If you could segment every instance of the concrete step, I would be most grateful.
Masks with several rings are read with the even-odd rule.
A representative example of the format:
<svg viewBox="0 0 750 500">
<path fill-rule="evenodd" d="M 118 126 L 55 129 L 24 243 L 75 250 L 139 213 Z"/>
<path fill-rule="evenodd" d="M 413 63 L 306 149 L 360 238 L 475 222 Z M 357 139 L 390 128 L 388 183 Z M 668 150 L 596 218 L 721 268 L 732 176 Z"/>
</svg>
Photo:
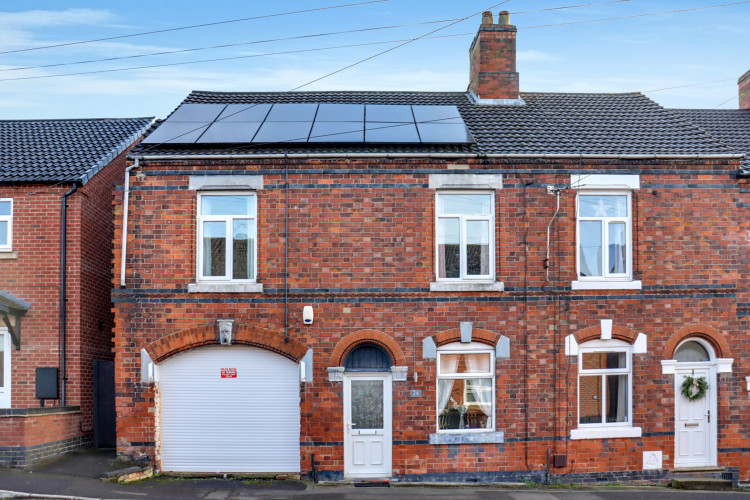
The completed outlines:
<svg viewBox="0 0 750 500">
<path fill-rule="evenodd" d="M 677 489 L 694 490 L 712 490 L 717 491 L 728 490 L 732 490 L 733 485 L 731 480 L 727 480 L 701 477 L 699 478 L 692 478 L 672 479 L 672 487 Z"/>
</svg>

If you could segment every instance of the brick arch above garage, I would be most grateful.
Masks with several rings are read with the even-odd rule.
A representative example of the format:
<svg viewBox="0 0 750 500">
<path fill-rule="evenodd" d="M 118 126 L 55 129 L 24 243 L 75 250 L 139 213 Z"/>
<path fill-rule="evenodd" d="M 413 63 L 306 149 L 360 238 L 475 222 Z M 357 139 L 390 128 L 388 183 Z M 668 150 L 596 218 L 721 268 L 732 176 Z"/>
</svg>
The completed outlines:
<svg viewBox="0 0 750 500">
<path fill-rule="evenodd" d="M 334 366 L 343 366 L 347 355 L 354 349 L 359 346 L 365 344 L 371 344 L 376 345 L 384 349 L 389 355 L 394 366 L 406 366 L 406 360 L 403 352 L 396 341 L 391 337 L 383 332 L 375 330 L 366 329 L 354 332 L 341 339 L 337 344 L 332 353 L 331 358 L 331 364 Z"/>
<path fill-rule="evenodd" d="M 685 326 L 676 331 L 669 339 L 665 347 L 664 354 L 665 359 L 673 359 L 676 348 L 683 341 L 689 338 L 700 338 L 708 342 L 713 347 L 716 358 L 730 358 L 731 355 L 729 343 L 722 333 L 714 328 L 708 325 L 700 323 L 694 323 Z"/>
<path fill-rule="evenodd" d="M 176 332 L 165 336 L 144 347 L 153 361 L 158 363 L 176 354 L 207 345 L 220 345 L 218 328 L 215 323 L 211 323 Z M 240 323 L 235 323 L 233 329 L 233 344 L 251 346 L 268 350 L 286 357 L 293 361 L 298 362 L 304 357 L 309 348 L 305 345 L 293 339 L 285 339 L 285 334 L 268 329 Z"/>
</svg>

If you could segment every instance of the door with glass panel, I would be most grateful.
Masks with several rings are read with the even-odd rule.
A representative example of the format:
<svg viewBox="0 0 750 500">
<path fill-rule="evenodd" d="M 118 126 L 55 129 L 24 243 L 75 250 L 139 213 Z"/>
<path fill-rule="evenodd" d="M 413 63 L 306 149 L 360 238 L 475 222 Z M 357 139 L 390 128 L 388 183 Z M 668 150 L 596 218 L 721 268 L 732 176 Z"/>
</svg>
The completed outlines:
<svg viewBox="0 0 750 500">
<path fill-rule="evenodd" d="M 386 478 L 391 476 L 392 472 L 391 458 L 392 452 L 392 383 L 390 374 L 346 374 L 344 378 L 344 438 L 345 478 Z"/>
</svg>

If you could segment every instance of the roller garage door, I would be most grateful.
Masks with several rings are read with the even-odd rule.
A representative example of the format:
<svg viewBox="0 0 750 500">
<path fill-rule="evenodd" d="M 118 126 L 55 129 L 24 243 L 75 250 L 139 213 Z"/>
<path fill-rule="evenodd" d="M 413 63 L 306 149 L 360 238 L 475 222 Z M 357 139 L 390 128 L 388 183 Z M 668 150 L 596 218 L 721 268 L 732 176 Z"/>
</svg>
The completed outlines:
<svg viewBox="0 0 750 500">
<path fill-rule="evenodd" d="M 299 368 L 298 364 L 282 356 L 263 349 L 241 346 L 213 346 L 192 350 L 172 357 L 160 364 L 160 453 L 162 470 L 173 472 L 207 472 L 212 473 L 235 472 L 259 473 L 270 472 L 300 472 L 300 433 Z"/>
</svg>

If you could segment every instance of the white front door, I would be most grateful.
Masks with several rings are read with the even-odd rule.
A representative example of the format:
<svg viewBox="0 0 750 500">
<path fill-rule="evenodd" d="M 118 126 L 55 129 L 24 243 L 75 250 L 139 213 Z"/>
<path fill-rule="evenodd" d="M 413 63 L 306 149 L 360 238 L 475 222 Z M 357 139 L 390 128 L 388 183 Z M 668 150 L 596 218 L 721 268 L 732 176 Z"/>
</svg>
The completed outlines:
<svg viewBox="0 0 750 500">
<path fill-rule="evenodd" d="M 684 467 L 715 466 L 717 441 L 716 436 L 717 421 L 716 408 L 716 384 L 715 367 L 706 364 L 692 365 L 685 363 L 678 363 L 675 372 L 675 398 L 676 402 L 675 425 L 675 453 L 674 464 L 675 468 Z M 690 401 L 687 397 L 682 395 L 682 385 L 687 375 L 695 378 L 704 377 L 708 383 L 707 395 L 699 400 Z"/>
<path fill-rule="evenodd" d="M 392 451 L 392 381 L 390 373 L 384 374 L 347 374 L 344 378 L 344 455 L 345 461 L 344 472 L 346 478 L 389 478 L 392 473 L 391 457 Z"/>
</svg>

